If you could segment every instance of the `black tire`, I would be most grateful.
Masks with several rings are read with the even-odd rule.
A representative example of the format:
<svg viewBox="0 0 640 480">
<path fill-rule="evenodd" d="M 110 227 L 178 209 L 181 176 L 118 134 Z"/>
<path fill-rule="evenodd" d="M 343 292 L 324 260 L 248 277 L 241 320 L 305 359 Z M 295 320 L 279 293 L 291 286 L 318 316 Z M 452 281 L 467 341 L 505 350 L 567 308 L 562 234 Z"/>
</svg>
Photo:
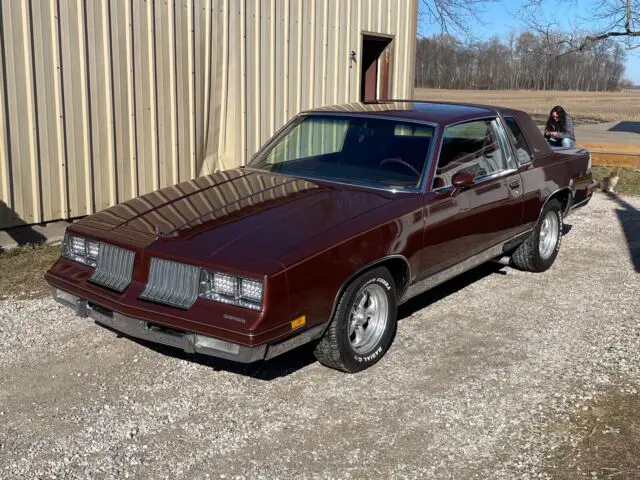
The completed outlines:
<svg viewBox="0 0 640 480">
<path fill-rule="evenodd" d="M 556 199 L 551 199 L 546 204 L 541 213 L 540 218 L 530 235 L 526 239 L 513 253 L 511 257 L 511 265 L 520 270 L 532 272 L 543 272 L 550 268 L 554 263 L 560 248 L 561 244 L 563 224 L 562 204 Z M 540 251 L 541 237 L 541 230 L 547 216 L 555 216 L 557 226 L 555 234 L 557 239 L 553 248 L 548 255 L 542 255 Z"/>
<path fill-rule="evenodd" d="M 331 322 L 326 332 L 315 348 L 314 353 L 319 362 L 328 367 L 350 373 L 358 372 L 370 367 L 380 360 L 386 352 L 391 344 L 395 334 L 397 322 L 397 292 L 394 280 L 389 271 L 383 267 L 377 267 L 364 273 L 350 284 L 342 294 Z M 361 335 L 372 335 L 370 343 L 363 346 L 354 346 L 355 332 L 351 335 L 352 316 L 357 300 L 367 297 L 368 293 L 370 302 L 376 303 L 377 299 L 385 298 L 387 303 L 387 311 L 386 320 L 383 327 L 375 320 L 366 320 L 361 331 L 366 332 L 368 327 L 373 329 Z M 373 295 L 369 294 L 373 289 Z"/>
</svg>

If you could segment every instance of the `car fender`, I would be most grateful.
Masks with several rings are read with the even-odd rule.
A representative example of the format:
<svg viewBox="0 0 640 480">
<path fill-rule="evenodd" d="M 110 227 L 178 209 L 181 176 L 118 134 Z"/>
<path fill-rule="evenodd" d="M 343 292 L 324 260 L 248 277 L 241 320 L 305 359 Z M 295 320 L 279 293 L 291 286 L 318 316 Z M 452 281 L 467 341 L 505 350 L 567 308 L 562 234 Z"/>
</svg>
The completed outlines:
<svg viewBox="0 0 640 480">
<path fill-rule="evenodd" d="M 409 262 L 405 256 L 397 254 L 393 254 L 378 259 L 367 264 L 359 268 L 346 279 L 340 287 L 334 299 L 330 315 L 328 321 L 325 323 L 322 334 L 327 330 L 334 316 L 339 300 L 346 289 L 351 283 L 353 281 L 364 272 L 381 264 L 388 260 L 397 259 L 401 260 L 405 263 L 408 273 L 408 281 L 403 290 L 398 292 L 398 299 L 400 299 L 411 282 L 411 268 Z"/>
</svg>

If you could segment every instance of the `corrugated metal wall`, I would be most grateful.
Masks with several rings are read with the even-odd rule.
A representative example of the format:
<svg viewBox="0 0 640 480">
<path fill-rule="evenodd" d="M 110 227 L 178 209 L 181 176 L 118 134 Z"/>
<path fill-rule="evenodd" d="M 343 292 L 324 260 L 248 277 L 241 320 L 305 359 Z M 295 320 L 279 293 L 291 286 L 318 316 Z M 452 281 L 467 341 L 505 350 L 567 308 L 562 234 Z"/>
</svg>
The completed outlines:
<svg viewBox="0 0 640 480">
<path fill-rule="evenodd" d="M 393 36 L 392 97 L 412 97 L 417 0 L 116 0 L 0 0 L 0 228 L 85 215 L 157 188 L 243 163 L 269 136 L 299 110 L 359 99 L 362 32 L 379 33 Z M 356 62 L 350 61 L 350 51 L 356 52 Z"/>
</svg>

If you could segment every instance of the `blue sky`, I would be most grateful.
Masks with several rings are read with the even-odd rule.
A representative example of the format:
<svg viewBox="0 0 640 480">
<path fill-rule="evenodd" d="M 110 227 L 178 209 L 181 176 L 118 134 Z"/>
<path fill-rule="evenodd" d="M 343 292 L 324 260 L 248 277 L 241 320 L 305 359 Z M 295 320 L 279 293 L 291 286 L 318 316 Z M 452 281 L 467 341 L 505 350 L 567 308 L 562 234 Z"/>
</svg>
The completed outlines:
<svg viewBox="0 0 640 480">
<path fill-rule="evenodd" d="M 480 39 L 487 39 L 495 34 L 502 39 L 506 38 L 511 30 L 521 31 L 527 28 L 517 13 L 523 2 L 514 0 L 501 0 L 494 2 L 490 2 L 484 5 L 479 15 L 482 24 L 473 24 L 472 33 Z M 590 7 L 594 4 L 593 0 L 547 0 L 536 14 L 537 17 L 552 22 L 556 22 L 560 27 L 570 29 L 572 25 L 578 24 L 583 27 L 588 27 L 589 23 L 582 19 L 589 16 Z M 626 73 L 625 77 L 640 86 L 640 49 L 627 51 Z M 436 33 L 440 30 L 433 29 L 429 30 L 427 24 L 419 25 L 419 31 L 424 35 Z"/>
</svg>

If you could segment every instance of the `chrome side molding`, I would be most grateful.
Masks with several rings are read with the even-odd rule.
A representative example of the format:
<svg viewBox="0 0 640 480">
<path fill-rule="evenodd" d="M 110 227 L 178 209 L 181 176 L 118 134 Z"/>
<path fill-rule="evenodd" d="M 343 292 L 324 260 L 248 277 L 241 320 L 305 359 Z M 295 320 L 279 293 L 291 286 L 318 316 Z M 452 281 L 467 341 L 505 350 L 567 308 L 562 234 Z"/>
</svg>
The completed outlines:
<svg viewBox="0 0 640 480">
<path fill-rule="evenodd" d="M 486 250 L 468 258 L 453 266 L 440 271 L 416 282 L 409 286 L 402 298 L 400 299 L 399 304 L 404 303 L 412 298 L 453 278 L 480 265 L 497 258 L 502 258 L 505 251 L 509 250 L 509 246 L 514 244 L 514 239 L 523 238 L 530 232 L 525 232 L 524 234 L 520 234 L 506 241 L 500 243 Z"/>
</svg>

